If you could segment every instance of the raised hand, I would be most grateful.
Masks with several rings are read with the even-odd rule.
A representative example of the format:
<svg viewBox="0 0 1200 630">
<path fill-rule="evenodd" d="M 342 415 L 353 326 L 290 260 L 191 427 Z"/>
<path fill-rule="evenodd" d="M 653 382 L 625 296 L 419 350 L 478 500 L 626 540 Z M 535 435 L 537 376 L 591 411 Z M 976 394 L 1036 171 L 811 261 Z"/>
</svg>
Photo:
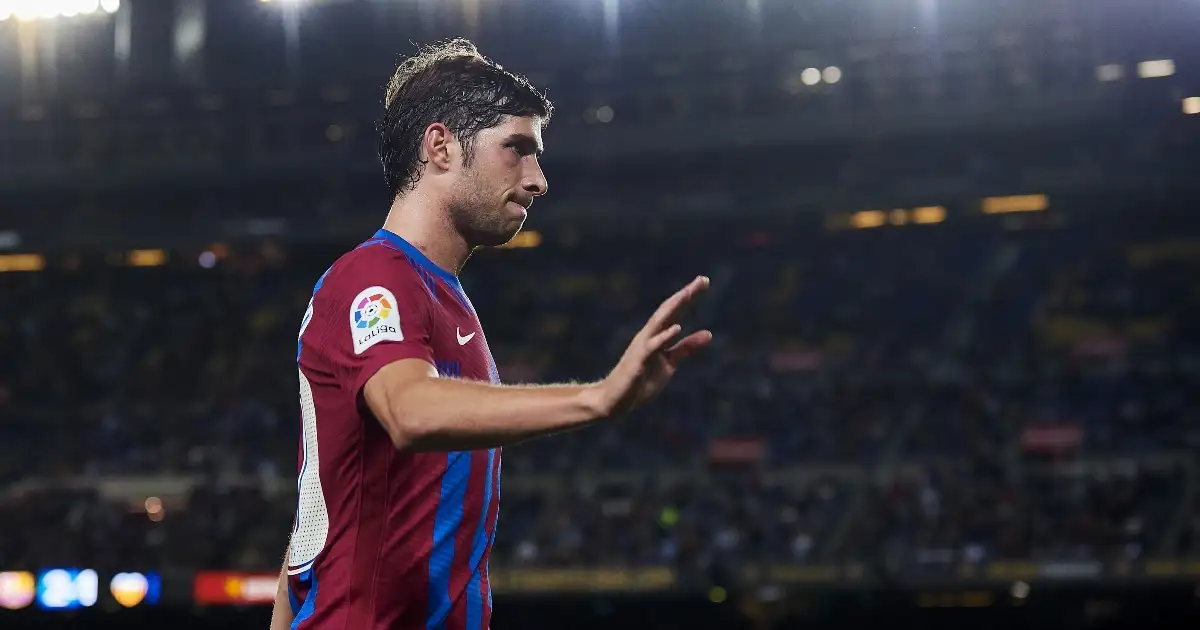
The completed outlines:
<svg viewBox="0 0 1200 630">
<path fill-rule="evenodd" d="M 679 365 L 709 343 L 712 339 L 712 332 L 705 330 L 696 331 L 671 344 L 682 328 L 678 321 L 697 297 L 709 287 L 710 281 L 706 276 L 699 276 L 662 303 L 640 331 L 635 336 L 618 363 L 606 378 L 595 386 L 597 405 L 601 415 L 609 416 L 622 414 L 644 403 L 660 393 L 676 372 Z"/>
</svg>

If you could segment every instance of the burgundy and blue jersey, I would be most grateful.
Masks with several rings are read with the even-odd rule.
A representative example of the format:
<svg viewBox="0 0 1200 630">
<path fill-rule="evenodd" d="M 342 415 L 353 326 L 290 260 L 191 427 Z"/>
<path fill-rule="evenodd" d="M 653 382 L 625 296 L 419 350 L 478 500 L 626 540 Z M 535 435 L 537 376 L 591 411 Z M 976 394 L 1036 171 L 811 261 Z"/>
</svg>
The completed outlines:
<svg viewBox="0 0 1200 630">
<path fill-rule="evenodd" d="M 297 352 L 302 419 L 297 512 L 288 558 L 289 592 L 296 630 L 488 630 L 491 616 L 491 591 L 488 579 L 488 559 L 494 538 L 500 495 L 501 449 L 420 454 L 396 449 L 385 430 L 367 408 L 361 394 L 365 383 L 382 367 L 398 360 L 417 359 L 431 363 L 442 376 L 498 383 L 498 375 L 476 313 L 455 276 L 431 263 L 421 252 L 395 234 L 382 229 L 372 238 L 339 259 L 318 281 L 300 329 Z"/>
</svg>

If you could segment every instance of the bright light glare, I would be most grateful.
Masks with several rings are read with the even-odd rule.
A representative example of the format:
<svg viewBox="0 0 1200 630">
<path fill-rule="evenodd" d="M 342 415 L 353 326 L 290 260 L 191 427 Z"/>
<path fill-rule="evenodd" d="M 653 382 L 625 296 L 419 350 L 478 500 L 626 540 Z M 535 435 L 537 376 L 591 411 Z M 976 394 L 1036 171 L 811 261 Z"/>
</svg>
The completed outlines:
<svg viewBox="0 0 1200 630">
<path fill-rule="evenodd" d="M 1200 97 L 1190 97 L 1183 99 L 1183 112 L 1187 115 L 1200 115 Z"/>
<path fill-rule="evenodd" d="M 1099 82 L 1110 82 L 1120 80 L 1124 75 L 1124 69 L 1121 65 L 1115 64 L 1107 64 L 1096 67 L 1096 77 Z"/>
<path fill-rule="evenodd" d="M 99 8 L 99 0 L 78 0 L 74 2 L 65 3 L 60 10 L 63 17 L 72 17 L 81 14 L 88 14 L 96 12 Z"/>
<path fill-rule="evenodd" d="M 13 0 L 13 14 L 18 20 L 29 21 L 45 18 L 50 18 L 54 17 L 57 11 L 57 3 L 53 1 L 42 3 L 37 2 L 37 0 Z"/>
<path fill-rule="evenodd" d="M 120 0 L 0 0 L 0 22 L 14 16 L 19 20 L 28 21 L 61 17 L 73 17 L 93 14 L 102 9 L 108 13 L 115 13 L 119 8 Z"/>
<path fill-rule="evenodd" d="M 821 72 L 816 68 L 807 68 L 801 72 L 801 80 L 804 85 L 812 86 L 817 84 L 821 79 Z"/>
<path fill-rule="evenodd" d="M 836 66 L 825 67 L 823 74 L 824 81 L 830 84 L 836 84 L 842 79 L 842 71 Z"/>
<path fill-rule="evenodd" d="M 1172 76 L 1176 72 L 1174 60 L 1169 59 L 1145 61 L 1138 64 L 1138 73 L 1140 77 L 1146 79 Z"/>
</svg>

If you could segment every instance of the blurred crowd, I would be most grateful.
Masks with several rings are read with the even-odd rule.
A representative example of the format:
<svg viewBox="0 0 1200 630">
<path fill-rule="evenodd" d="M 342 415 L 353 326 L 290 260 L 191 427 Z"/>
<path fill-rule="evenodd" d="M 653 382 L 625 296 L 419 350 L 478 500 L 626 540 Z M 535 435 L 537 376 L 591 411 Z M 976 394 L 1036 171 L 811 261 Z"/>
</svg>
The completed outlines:
<svg viewBox="0 0 1200 630">
<path fill-rule="evenodd" d="M 505 449 L 505 487 L 495 562 L 507 565 L 666 564 L 695 567 L 753 559 L 802 563 L 861 560 L 893 565 L 975 562 L 1001 558 L 1125 558 L 1200 553 L 1200 511 L 1193 459 L 1200 442 L 1200 228 L 1193 218 L 1163 209 L 1149 222 L 1140 212 L 1120 208 L 842 231 L 745 229 L 615 238 L 548 235 L 543 247 L 480 252 L 462 279 L 483 321 L 505 383 L 600 378 L 657 302 L 698 271 L 713 276 L 711 296 L 692 313 L 692 324 L 717 331 L 714 348 L 675 381 L 660 401 L 618 422 Z M 293 361 L 296 330 L 314 281 L 348 243 L 324 247 L 243 249 L 219 252 L 211 269 L 180 259 L 149 268 L 70 262 L 36 273 L 0 275 L 0 399 L 0 521 L 21 535 L 0 540 L 0 568 L 68 564 L 273 569 L 279 562 L 292 516 L 299 418 Z M 149 498 L 135 489 L 155 483 L 179 482 L 172 496 Z"/>
</svg>

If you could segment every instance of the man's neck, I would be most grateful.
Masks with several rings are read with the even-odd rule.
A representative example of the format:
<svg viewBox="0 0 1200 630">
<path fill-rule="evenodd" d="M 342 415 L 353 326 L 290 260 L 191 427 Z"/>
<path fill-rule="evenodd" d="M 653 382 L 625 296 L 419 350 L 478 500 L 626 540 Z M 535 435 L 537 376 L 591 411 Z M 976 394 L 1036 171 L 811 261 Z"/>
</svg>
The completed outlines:
<svg viewBox="0 0 1200 630">
<path fill-rule="evenodd" d="M 419 250 L 436 265 L 456 275 L 465 263 L 471 252 L 463 238 L 451 225 L 447 210 L 420 198 L 415 190 L 407 195 L 394 201 L 385 220 L 383 228 L 399 236 Z"/>
</svg>

